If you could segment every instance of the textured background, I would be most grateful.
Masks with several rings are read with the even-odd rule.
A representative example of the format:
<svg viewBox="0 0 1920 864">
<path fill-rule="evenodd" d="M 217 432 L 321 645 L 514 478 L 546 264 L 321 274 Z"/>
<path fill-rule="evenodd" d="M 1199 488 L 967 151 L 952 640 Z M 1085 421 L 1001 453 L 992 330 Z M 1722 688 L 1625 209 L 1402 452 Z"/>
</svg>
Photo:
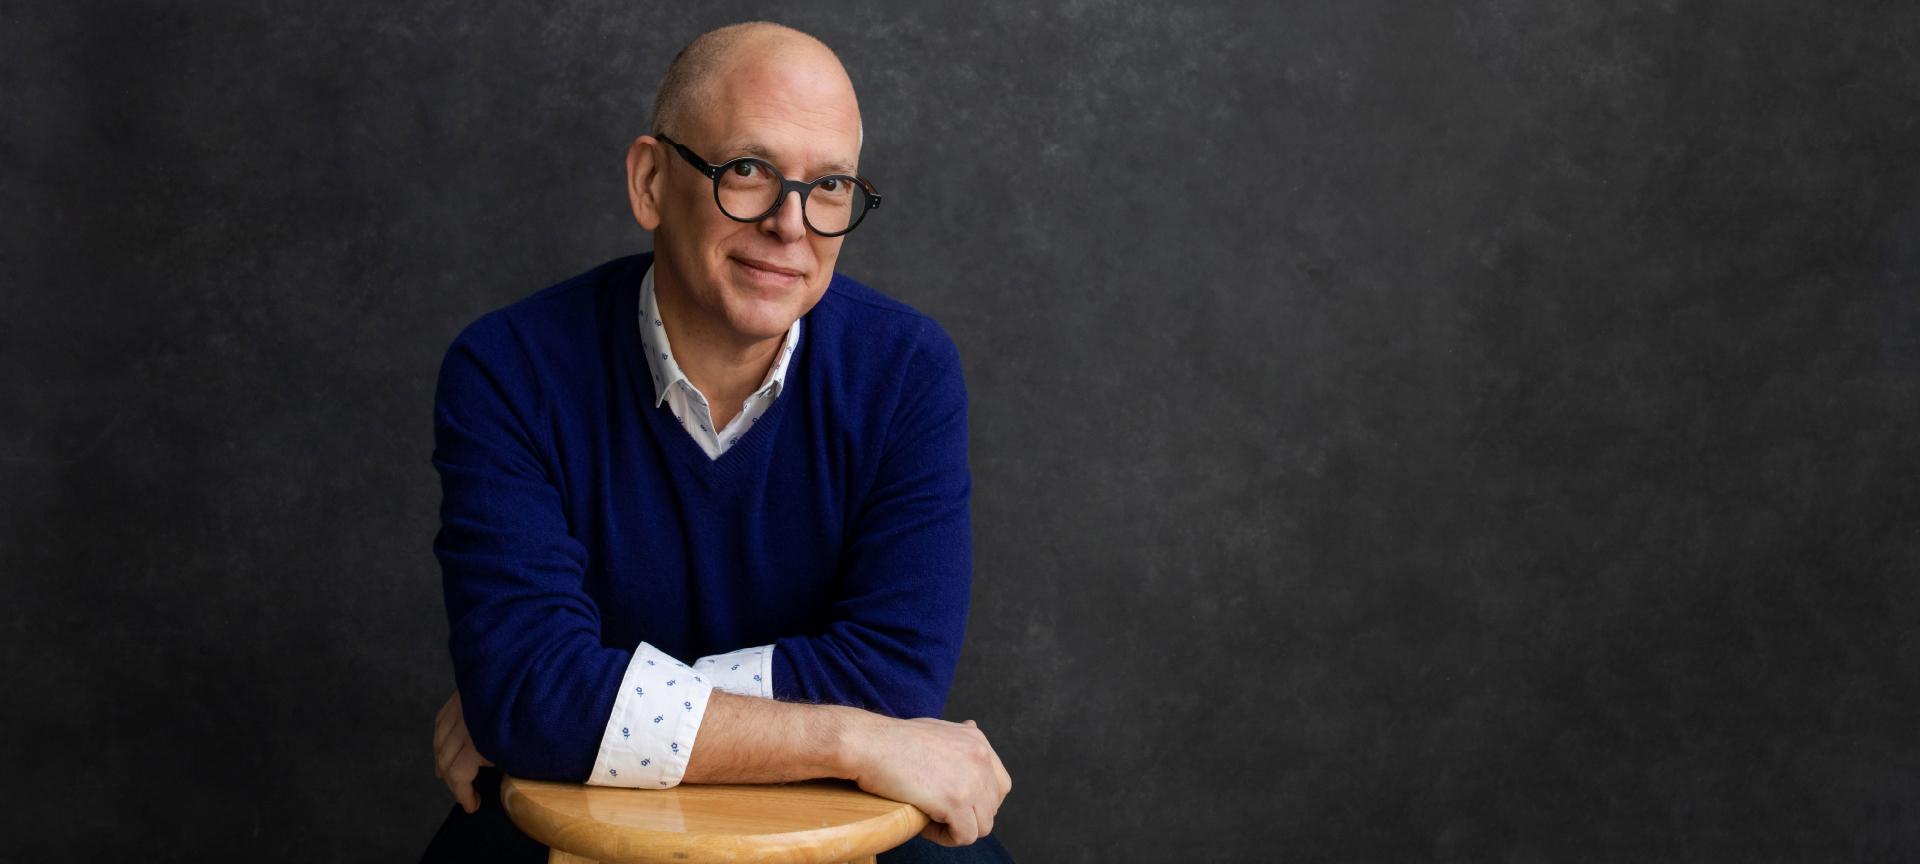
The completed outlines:
<svg viewBox="0 0 1920 864">
<path fill-rule="evenodd" d="M 997 832 L 1023 861 L 1884 859 L 1920 855 L 1920 50 L 1914 5 L 1759 2 L 1389 2 L 1168 7 L 1156 3 L 804 4 L 342 2 L 145 4 L 11 3 L 0 17 L 0 579 L 0 759 L 7 788 L 0 859 L 410 860 L 449 806 L 428 759 L 429 722 L 451 684 L 432 535 L 439 492 L 429 459 L 431 383 L 450 337 L 478 314 L 648 243 L 626 212 L 620 162 L 673 50 L 709 25 L 767 16 L 811 30 L 842 52 L 864 103 L 870 173 L 888 203 L 847 245 L 841 269 L 940 318 L 961 347 L 971 390 L 978 573 L 970 635 L 948 716 L 980 720 L 1017 779 Z"/>
</svg>

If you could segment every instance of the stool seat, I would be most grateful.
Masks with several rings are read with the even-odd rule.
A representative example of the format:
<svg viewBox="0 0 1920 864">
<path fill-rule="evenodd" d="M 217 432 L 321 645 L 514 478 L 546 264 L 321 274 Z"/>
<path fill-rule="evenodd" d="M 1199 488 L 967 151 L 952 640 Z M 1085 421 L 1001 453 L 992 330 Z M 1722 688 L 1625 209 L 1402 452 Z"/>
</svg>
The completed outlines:
<svg viewBox="0 0 1920 864">
<path fill-rule="evenodd" d="M 916 836 L 930 819 L 915 807 L 873 795 L 846 781 L 824 780 L 762 785 L 681 785 L 664 790 L 634 789 L 527 780 L 507 776 L 502 779 L 501 799 L 510 818 L 523 832 L 553 849 L 549 862 L 591 861 L 618 864 L 649 862 L 774 862 L 806 864 L 865 861 Z"/>
</svg>

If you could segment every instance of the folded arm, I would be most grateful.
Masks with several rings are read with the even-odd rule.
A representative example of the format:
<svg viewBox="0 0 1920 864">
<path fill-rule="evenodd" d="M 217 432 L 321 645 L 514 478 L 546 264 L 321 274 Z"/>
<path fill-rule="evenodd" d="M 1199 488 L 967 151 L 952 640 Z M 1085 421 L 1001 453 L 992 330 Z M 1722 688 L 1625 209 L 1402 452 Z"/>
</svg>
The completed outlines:
<svg viewBox="0 0 1920 864">
<path fill-rule="evenodd" d="M 895 717 L 940 716 L 954 674 L 965 630 L 971 584 L 970 476 L 967 455 L 966 394 L 959 358 L 952 342 L 929 321 L 930 334 L 902 370 L 899 402 L 880 450 L 873 482 L 854 520 L 841 594 L 832 608 L 832 619 L 821 633 L 792 635 L 776 640 L 772 660 L 773 695 L 781 700 L 852 705 Z"/>
<path fill-rule="evenodd" d="M 688 681 L 737 694 L 861 708 L 900 719 L 941 714 L 964 634 L 971 571 L 970 482 L 966 458 L 965 389 L 953 343 L 929 323 L 936 338 L 902 366 L 899 394 L 861 506 L 854 515 L 847 556 L 829 624 L 820 633 L 786 635 L 774 643 L 698 659 L 690 668 L 672 658 L 636 653 L 619 690 L 589 783 L 655 787 L 681 781 L 689 749 L 698 752 L 690 740 L 704 718 L 706 700 L 684 693 Z M 675 715 L 690 720 L 685 729 L 674 727 Z"/>
<path fill-rule="evenodd" d="M 510 773 L 534 779 L 584 780 L 595 761 L 604 723 L 633 652 L 602 645 L 599 609 L 582 588 L 588 553 L 569 533 L 562 502 L 545 455 L 552 450 L 539 436 L 547 424 L 538 380 L 516 337 L 497 316 L 477 321 L 453 343 L 443 363 L 436 393 L 434 463 L 442 482 L 441 526 L 433 545 L 442 569 L 453 667 L 468 729 L 478 749 Z"/>
<path fill-rule="evenodd" d="M 964 629 L 971 566 L 964 393 L 952 344 L 907 366 L 906 398 L 895 415 L 851 548 L 844 594 L 825 633 L 788 636 L 747 656 L 762 664 L 754 689 L 807 706 L 754 698 L 730 662 L 722 679 L 717 658 L 702 658 L 690 668 L 642 643 L 632 652 L 600 644 L 600 612 L 583 588 L 587 552 L 570 536 L 540 430 L 548 428 L 538 382 L 504 322 L 484 318 L 453 344 L 442 369 L 436 400 L 434 463 L 443 481 L 442 526 L 434 545 L 443 570 L 458 695 L 453 707 L 474 747 L 447 746 L 456 731 L 439 723 L 435 750 L 452 787 L 445 754 L 486 755 L 514 776 L 640 786 L 750 778 L 850 777 L 873 791 L 914 803 L 943 825 L 928 830 L 938 842 L 963 843 L 986 831 L 1011 781 L 977 729 L 935 720 L 893 721 L 850 705 L 901 718 L 938 714 L 944 704 Z M 659 733 L 667 742 L 665 765 L 633 741 L 636 732 Z M 667 663 L 688 672 L 685 677 L 635 678 Z"/>
</svg>

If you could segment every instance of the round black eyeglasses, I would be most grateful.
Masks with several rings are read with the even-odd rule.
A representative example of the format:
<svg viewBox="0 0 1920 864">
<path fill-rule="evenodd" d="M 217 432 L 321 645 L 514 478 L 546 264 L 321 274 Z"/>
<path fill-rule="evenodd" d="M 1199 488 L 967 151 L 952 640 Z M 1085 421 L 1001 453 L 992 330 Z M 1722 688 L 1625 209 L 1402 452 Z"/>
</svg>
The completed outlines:
<svg viewBox="0 0 1920 864">
<path fill-rule="evenodd" d="M 660 133 L 655 133 L 655 137 L 669 144 L 688 162 L 713 181 L 715 201 L 725 216 L 740 222 L 758 222 L 772 215 L 790 193 L 799 193 L 803 220 L 816 234 L 826 237 L 842 236 L 857 227 L 867 212 L 880 206 L 881 196 L 868 180 L 853 175 L 833 174 L 805 182 L 786 178 L 771 163 L 756 157 L 739 157 L 717 165 L 708 162 L 683 145 Z"/>
</svg>

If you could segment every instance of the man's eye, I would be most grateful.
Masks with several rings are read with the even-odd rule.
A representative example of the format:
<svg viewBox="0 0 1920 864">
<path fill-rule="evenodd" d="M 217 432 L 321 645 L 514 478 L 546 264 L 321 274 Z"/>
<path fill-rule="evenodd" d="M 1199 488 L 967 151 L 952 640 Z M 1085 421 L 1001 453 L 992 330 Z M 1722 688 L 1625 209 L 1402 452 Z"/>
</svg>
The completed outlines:
<svg viewBox="0 0 1920 864">
<path fill-rule="evenodd" d="M 819 187 L 822 191 L 829 192 L 835 192 L 839 191 L 840 185 L 844 182 L 838 178 L 830 178 L 819 183 Z"/>
<path fill-rule="evenodd" d="M 753 176 L 757 168 L 753 163 L 737 163 L 734 167 L 734 173 L 738 176 L 745 177 L 749 177 Z"/>
</svg>

